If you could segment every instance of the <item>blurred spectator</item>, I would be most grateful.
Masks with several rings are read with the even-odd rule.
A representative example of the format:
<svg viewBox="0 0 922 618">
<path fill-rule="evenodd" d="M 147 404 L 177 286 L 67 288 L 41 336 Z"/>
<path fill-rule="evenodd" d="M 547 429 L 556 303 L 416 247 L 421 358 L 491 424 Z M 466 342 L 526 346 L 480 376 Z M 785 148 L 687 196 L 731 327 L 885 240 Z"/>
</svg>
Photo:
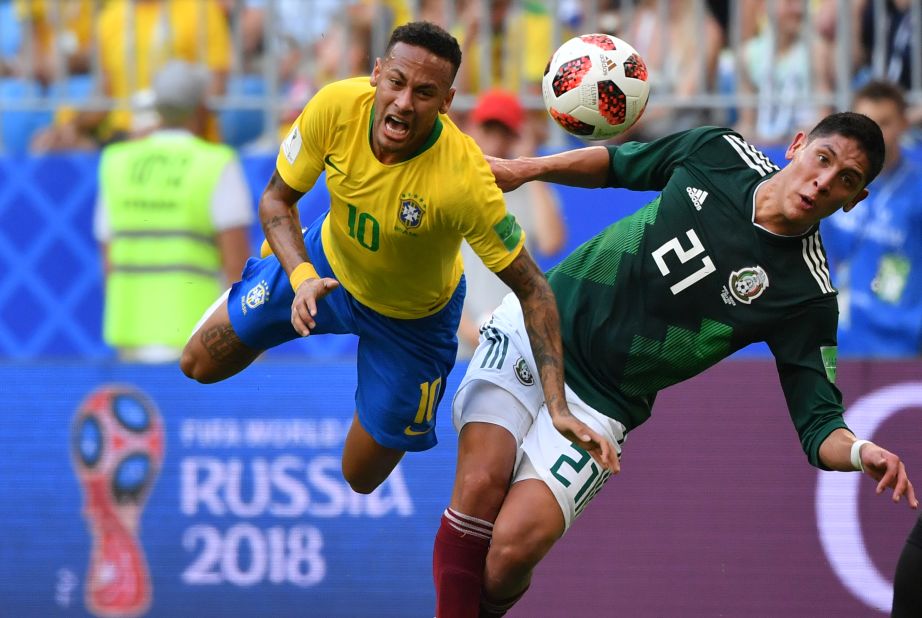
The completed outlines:
<svg viewBox="0 0 922 618">
<path fill-rule="evenodd" d="M 75 0 L 64 2 L 56 0 L 0 0 L 0 138 L 5 151 L 16 156 L 25 155 L 35 134 L 50 123 L 54 117 L 52 109 L 35 105 L 35 101 L 44 98 L 64 99 L 74 103 L 88 98 L 93 88 L 93 79 L 89 73 L 92 47 L 93 0 Z M 70 112 L 60 107 L 61 118 Z"/>
<path fill-rule="evenodd" d="M 316 41 L 327 35 L 332 19 L 343 10 L 347 10 L 355 4 L 354 0 L 277 0 L 271 5 L 268 0 L 244 0 L 245 6 L 242 17 L 242 41 L 245 55 L 251 56 L 260 50 L 272 52 L 280 82 L 285 83 L 291 80 L 302 63 L 311 63 L 310 49 Z M 265 41 L 266 32 L 273 34 L 274 40 Z M 274 14 L 269 13 L 274 7 Z"/>
<path fill-rule="evenodd" d="M 883 0 L 879 3 L 872 0 L 853 0 L 848 6 L 851 29 L 849 36 L 851 53 L 847 70 L 850 80 L 859 86 L 870 79 L 884 79 L 898 84 L 905 89 L 911 88 L 911 70 L 913 57 L 912 4 L 921 5 L 920 0 Z M 821 0 L 814 19 L 816 34 L 813 44 L 816 92 L 829 97 L 838 87 L 837 30 L 839 13 L 842 9 L 842 4 L 836 0 Z M 834 106 L 828 103 L 823 109 L 832 111 Z M 916 62 L 922 61 L 916 50 Z"/>
<path fill-rule="evenodd" d="M 761 0 L 757 9 L 764 17 L 759 34 L 742 44 L 739 76 L 739 92 L 743 94 L 755 94 L 757 98 L 756 107 L 742 106 L 737 130 L 750 140 L 765 144 L 779 143 L 798 130 L 809 128 L 815 119 L 817 112 L 810 102 L 813 85 L 808 78 L 810 70 L 809 48 L 804 29 L 805 0 L 775 0 L 769 3 L 775 10 L 773 15 L 767 15 L 765 2 Z"/>
<path fill-rule="evenodd" d="M 903 357 L 919 355 L 922 350 L 922 177 L 922 166 L 905 157 L 900 145 L 907 127 L 906 102 L 900 88 L 891 82 L 871 81 L 856 93 L 852 110 L 869 116 L 881 126 L 886 146 L 886 157 L 882 172 L 869 187 L 870 194 L 853 214 L 837 213 L 822 223 L 822 237 L 839 294 L 840 315 L 838 348 L 840 356 Z"/>
<path fill-rule="evenodd" d="M 116 101 L 112 111 L 88 110 L 58 121 L 34 139 L 33 148 L 36 152 L 81 148 L 92 148 L 104 143 L 149 130 L 156 120 L 152 110 L 151 76 L 171 58 L 205 63 L 212 71 L 209 94 L 218 96 L 224 92 L 230 61 L 230 33 L 225 15 L 215 0 L 108 0 L 96 23 L 96 41 L 99 46 L 102 92 Z M 217 119 L 212 115 L 208 119 L 205 135 L 212 141 L 220 141 Z"/>
<path fill-rule="evenodd" d="M 553 51 L 553 17 L 543 2 L 537 0 L 522 2 L 507 0 L 493 0 L 489 3 L 478 0 L 459 0 L 456 5 L 455 26 L 451 31 L 461 45 L 464 58 L 454 85 L 462 94 L 477 94 L 493 88 L 499 88 L 528 97 L 540 97 L 543 73 Z M 522 131 L 525 139 L 539 147 L 545 142 L 549 129 L 547 114 L 539 103 L 532 112 L 526 113 Z M 482 48 L 484 40 L 490 46 L 486 49 Z"/>
<path fill-rule="evenodd" d="M 409 21 L 410 14 L 405 0 L 275 0 L 275 12 L 271 16 L 269 0 L 237 0 L 246 3 L 240 20 L 246 70 L 259 71 L 251 76 L 261 82 L 265 68 L 253 60 L 252 55 L 261 52 L 271 55 L 283 102 L 278 127 L 272 127 L 246 144 L 248 150 L 276 150 L 281 139 L 308 100 L 321 86 L 336 80 L 370 73 L 373 62 L 370 51 L 373 26 L 382 27 L 398 20 Z M 258 88 L 250 88 L 250 94 L 267 94 L 264 83 Z M 273 34 L 270 40 L 263 40 L 267 32 Z M 266 28 L 267 20 L 271 20 L 272 27 Z"/>
<path fill-rule="evenodd" d="M 33 78 L 46 87 L 64 75 L 85 74 L 90 68 L 93 10 L 93 0 L 70 0 L 66 2 L 51 0 L 12 0 L 8 3 L 12 10 L 12 14 L 4 15 L 4 20 L 15 19 L 19 32 L 15 57 L 7 57 L 3 65 L 3 73 L 24 78 Z M 13 24 L 4 24 L 4 33 Z"/>
<path fill-rule="evenodd" d="M 475 94 L 494 87 L 500 87 L 513 92 L 540 95 L 544 69 L 553 51 L 552 42 L 553 18 L 541 2 L 514 3 L 510 0 L 495 0 L 485 3 L 480 0 L 461 0 L 457 3 L 456 24 L 453 33 L 461 44 L 464 60 L 454 85 L 462 92 Z M 490 74 L 481 74 L 485 59 L 489 62 Z M 485 40 L 489 43 L 489 50 L 483 50 L 480 43 Z M 488 14 L 484 16 L 484 5 L 488 6 Z"/>
<path fill-rule="evenodd" d="M 839 0 L 819 0 L 814 15 L 814 34 L 811 51 L 814 70 L 813 85 L 816 93 L 824 97 L 831 97 L 837 86 L 839 68 L 837 60 L 837 33 L 839 17 L 842 6 Z M 852 0 L 847 8 L 850 12 L 848 18 L 851 28 L 848 35 L 850 55 L 846 72 L 851 80 L 865 61 L 868 52 L 863 48 L 862 25 L 862 15 L 866 0 Z M 818 106 L 818 113 L 823 115 L 836 111 L 836 106 L 830 100 Z"/>
<path fill-rule="evenodd" d="M 858 77 L 860 81 L 866 81 L 872 74 L 898 84 L 904 89 L 911 89 L 912 40 L 911 13 L 912 0 L 885 0 L 882 15 L 878 14 L 874 2 L 862 1 L 864 7 L 861 15 L 860 28 L 862 49 L 866 51 L 867 57 Z M 882 43 L 882 73 L 877 73 L 874 66 L 876 49 L 878 44 L 879 18 L 884 20 L 883 28 L 884 38 Z M 916 57 L 917 63 L 922 60 Z"/>
<path fill-rule="evenodd" d="M 204 66 L 171 60 L 154 78 L 155 109 L 161 120 L 160 128 L 143 139 L 110 145 L 103 150 L 99 170 L 99 189 L 93 231 L 101 246 L 106 281 L 105 290 L 104 341 L 118 350 L 120 360 L 139 362 L 164 362 L 178 359 L 193 327 L 227 282 L 238 280 L 250 251 L 247 231 L 253 220 L 253 201 L 239 162 L 232 148 L 201 139 L 208 116 L 205 100 L 210 74 Z"/>
<path fill-rule="evenodd" d="M 525 113 L 519 100 L 514 94 L 500 90 L 490 90 L 480 96 L 470 116 L 466 132 L 474 139 L 485 155 L 506 158 L 535 153 L 522 150 L 521 138 L 525 123 Z M 546 183 L 527 183 L 514 191 L 504 194 L 508 212 L 514 215 L 526 234 L 526 248 L 533 255 L 551 256 L 559 252 L 565 243 L 566 231 L 556 194 Z M 459 331 L 459 358 L 469 358 L 477 346 L 480 326 L 511 290 L 484 266 L 468 244 L 464 241 L 462 248 L 467 289 Z"/>
<path fill-rule="evenodd" d="M 648 68 L 651 91 L 651 102 L 637 126 L 631 131 L 630 138 L 647 141 L 669 134 L 709 123 L 709 111 L 702 107 L 682 106 L 682 100 L 695 95 L 702 95 L 714 90 L 718 59 L 723 39 L 719 24 L 710 11 L 698 0 L 642 0 L 634 11 L 624 37 L 642 56 Z M 673 98 L 678 103 L 678 107 L 655 106 L 658 97 Z"/>
</svg>

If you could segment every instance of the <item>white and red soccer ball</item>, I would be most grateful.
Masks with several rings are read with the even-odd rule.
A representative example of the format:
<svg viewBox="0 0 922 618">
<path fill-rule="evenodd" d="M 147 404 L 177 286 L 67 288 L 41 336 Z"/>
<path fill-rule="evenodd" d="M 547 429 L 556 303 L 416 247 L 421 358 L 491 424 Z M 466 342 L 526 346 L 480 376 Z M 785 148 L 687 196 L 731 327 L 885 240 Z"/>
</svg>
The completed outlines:
<svg viewBox="0 0 922 618">
<path fill-rule="evenodd" d="M 633 47 L 619 38 L 606 34 L 584 34 L 566 41 L 553 54 L 545 71 L 542 86 L 544 103 L 551 117 L 568 133 L 585 140 L 602 140 L 618 135 L 632 126 L 641 116 L 646 106 L 649 94 L 648 72 L 644 61 Z"/>
</svg>

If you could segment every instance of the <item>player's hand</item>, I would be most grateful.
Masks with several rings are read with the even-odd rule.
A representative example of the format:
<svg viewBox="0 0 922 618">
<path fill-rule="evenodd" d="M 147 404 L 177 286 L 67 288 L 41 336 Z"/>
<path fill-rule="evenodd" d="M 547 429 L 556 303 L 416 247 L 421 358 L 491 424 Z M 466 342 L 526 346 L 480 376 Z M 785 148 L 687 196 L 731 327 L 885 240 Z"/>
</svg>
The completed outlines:
<svg viewBox="0 0 922 618">
<path fill-rule="evenodd" d="M 601 465 L 616 475 L 620 470 L 620 464 L 616 449 L 610 441 L 591 429 L 571 414 L 552 414 L 552 420 L 555 427 L 564 437 L 585 450 Z"/>
<path fill-rule="evenodd" d="M 311 278 L 302 282 L 297 289 L 292 305 L 291 322 L 295 330 L 303 337 L 307 337 L 316 326 L 313 316 L 317 314 L 317 301 L 325 296 L 340 285 L 337 280 L 329 277 Z"/>
<path fill-rule="evenodd" d="M 524 184 L 525 179 L 516 170 L 518 163 L 514 160 L 500 158 L 484 155 L 496 179 L 497 186 L 504 192 L 509 192 L 514 190 Z"/>
<path fill-rule="evenodd" d="M 898 456 L 873 443 L 868 443 L 861 448 L 860 455 L 866 474 L 878 481 L 876 493 L 881 495 L 888 486 L 893 489 L 892 501 L 896 503 L 900 501 L 901 497 L 905 495 L 910 508 L 917 509 L 919 504 L 915 496 L 913 487 L 907 476 L 904 465 Z"/>
</svg>

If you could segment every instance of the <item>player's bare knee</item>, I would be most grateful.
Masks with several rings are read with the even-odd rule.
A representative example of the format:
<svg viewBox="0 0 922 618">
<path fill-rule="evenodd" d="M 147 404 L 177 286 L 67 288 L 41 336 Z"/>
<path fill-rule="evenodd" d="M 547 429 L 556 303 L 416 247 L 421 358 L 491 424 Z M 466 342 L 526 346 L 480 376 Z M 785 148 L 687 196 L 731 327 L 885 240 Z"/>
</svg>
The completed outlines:
<svg viewBox="0 0 922 618">
<path fill-rule="evenodd" d="M 458 506 L 466 513 L 473 514 L 470 509 L 498 511 L 508 491 L 509 481 L 509 476 L 486 468 L 469 469 L 462 473 L 459 479 L 460 483 L 458 489 Z"/>
<path fill-rule="evenodd" d="M 342 461 L 341 468 L 343 476 L 346 481 L 354 492 L 361 494 L 371 494 L 387 477 L 387 473 L 382 473 L 378 470 L 374 470 L 369 471 L 368 466 L 363 466 L 351 461 L 349 457 L 344 456 Z"/>
<path fill-rule="evenodd" d="M 519 578 L 533 569 L 544 554 L 540 549 L 518 539 L 497 539 L 495 534 L 489 552 L 490 571 L 505 577 Z"/>
<path fill-rule="evenodd" d="M 202 384 L 209 384 L 221 380 L 214 372 L 209 370 L 208 365 L 202 361 L 200 354 L 195 351 L 191 350 L 188 344 L 182 354 L 180 360 L 180 368 L 184 375 Z"/>
<path fill-rule="evenodd" d="M 196 379 L 197 374 L 196 369 L 197 364 L 194 353 L 190 350 L 190 346 L 187 344 L 182 353 L 179 363 L 182 372 L 187 378 Z"/>
<path fill-rule="evenodd" d="M 350 487 L 355 493 L 362 494 L 370 494 L 383 482 L 384 478 L 372 478 L 352 471 L 348 471 L 344 465 L 343 470 L 343 475 Z"/>
</svg>

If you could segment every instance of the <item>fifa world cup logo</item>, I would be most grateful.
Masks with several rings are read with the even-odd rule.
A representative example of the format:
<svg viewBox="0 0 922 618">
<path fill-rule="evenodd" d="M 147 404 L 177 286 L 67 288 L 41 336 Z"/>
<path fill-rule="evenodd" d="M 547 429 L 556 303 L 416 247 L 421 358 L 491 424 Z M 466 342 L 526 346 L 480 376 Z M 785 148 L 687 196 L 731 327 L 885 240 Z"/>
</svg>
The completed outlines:
<svg viewBox="0 0 922 618">
<path fill-rule="evenodd" d="M 109 385 L 98 388 L 83 401 L 74 419 L 72 431 L 72 452 L 75 469 L 84 492 L 84 514 L 93 541 L 85 589 L 85 602 L 88 610 L 99 617 L 136 617 L 148 609 L 151 598 L 151 584 L 146 560 L 138 538 L 140 516 L 147 497 L 160 470 L 164 449 L 164 439 L 162 423 L 154 403 L 145 395 L 132 387 Z"/>
</svg>

